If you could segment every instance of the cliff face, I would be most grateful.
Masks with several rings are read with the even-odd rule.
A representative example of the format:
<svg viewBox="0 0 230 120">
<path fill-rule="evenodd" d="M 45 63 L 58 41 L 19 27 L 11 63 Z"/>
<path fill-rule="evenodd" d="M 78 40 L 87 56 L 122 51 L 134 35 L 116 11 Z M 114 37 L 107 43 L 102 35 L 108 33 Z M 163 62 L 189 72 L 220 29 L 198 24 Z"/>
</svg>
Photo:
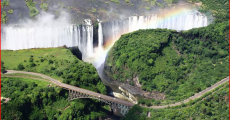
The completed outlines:
<svg viewBox="0 0 230 120">
<path fill-rule="evenodd" d="M 142 90 L 141 86 L 142 86 L 139 82 L 138 77 L 134 77 L 133 79 L 128 79 L 124 82 L 120 82 L 111 77 L 114 75 L 110 73 L 111 67 L 106 64 L 105 63 L 105 67 L 104 72 L 107 77 L 108 77 L 112 80 L 114 80 L 110 82 L 120 87 L 118 87 L 121 92 L 121 94 L 119 94 L 115 92 L 114 93 L 113 92 L 114 96 L 119 97 L 119 98 L 128 100 L 136 104 L 135 102 L 137 101 L 138 96 L 141 96 L 150 99 L 160 100 L 164 100 L 165 98 L 165 93 L 161 92 L 153 91 L 150 92 Z M 135 83 L 132 85 L 128 84 L 131 82 Z"/>
</svg>

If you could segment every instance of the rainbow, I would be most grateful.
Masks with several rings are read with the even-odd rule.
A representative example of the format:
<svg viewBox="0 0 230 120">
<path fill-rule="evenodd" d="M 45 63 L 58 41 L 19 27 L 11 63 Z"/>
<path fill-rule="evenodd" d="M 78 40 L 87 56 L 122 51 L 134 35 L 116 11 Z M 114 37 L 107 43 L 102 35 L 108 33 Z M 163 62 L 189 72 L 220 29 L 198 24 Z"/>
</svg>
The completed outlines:
<svg viewBox="0 0 230 120">
<path fill-rule="evenodd" d="M 204 15 L 196 11 L 196 9 L 192 6 L 185 6 L 183 7 L 175 7 L 168 9 L 161 10 L 161 11 L 155 14 L 146 16 L 133 16 L 129 17 L 129 23 L 128 25 L 120 26 L 121 27 L 125 27 L 125 31 L 113 30 L 112 36 L 106 40 L 101 48 L 95 48 L 94 51 L 94 56 L 90 58 L 87 58 L 83 61 L 86 61 L 94 64 L 96 68 L 102 64 L 104 63 L 106 56 L 108 52 L 119 38 L 120 38 L 121 35 L 135 31 L 141 29 L 151 29 L 162 28 L 173 29 L 179 31 L 184 30 L 188 30 L 194 28 L 202 27 L 208 25 L 207 17 Z M 115 27 L 111 27 L 111 29 L 113 28 Z M 196 12 L 195 14 L 193 13 Z"/>
</svg>

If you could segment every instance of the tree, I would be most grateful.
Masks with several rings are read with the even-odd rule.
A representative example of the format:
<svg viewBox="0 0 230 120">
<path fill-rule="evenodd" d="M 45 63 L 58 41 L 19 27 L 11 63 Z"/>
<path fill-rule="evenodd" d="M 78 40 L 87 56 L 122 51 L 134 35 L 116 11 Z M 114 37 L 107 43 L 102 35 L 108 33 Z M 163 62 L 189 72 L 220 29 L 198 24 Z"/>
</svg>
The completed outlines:
<svg viewBox="0 0 230 120">
<path fill-rule="evenodd" d="M 49 60 L 49 62 L 48 60 L 49 64 L 53 64 L 54 63 L 53 60 Z"/>
<path fill-rule="evenodd" d="M 29 60 L 29 62 L 33 62 L 33 57 L 31 56 Z"/>
<path fill-rule="evenodd" d="M 22 70 L 25 69 L 25 68 L 21 62 L 17 67 L 18 70 Z"/>
<path fill-rule="evenodd" d="M 4 62 L 1 61 L 1 72 L 2 74 L 6 72 L 4 65 Z"/>
<path fill-rule="evenodd" d="M 122 119 L 124 120 L 145 120 L 145 118 L 142 114 L 143 110 L 143 108 L 139 107 L 141 106 L 136 105 L 132 107 L 132 110 L 131 108 L 127 115 Z"/>
</svg>

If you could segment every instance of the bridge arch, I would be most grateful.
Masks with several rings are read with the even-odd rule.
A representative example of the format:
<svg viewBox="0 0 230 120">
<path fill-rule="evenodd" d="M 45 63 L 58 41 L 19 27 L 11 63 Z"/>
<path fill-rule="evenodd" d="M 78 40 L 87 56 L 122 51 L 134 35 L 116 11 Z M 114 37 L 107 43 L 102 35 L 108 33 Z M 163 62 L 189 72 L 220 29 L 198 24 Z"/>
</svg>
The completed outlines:
<svg viewBox="0 0 230 120">
<path fill-rule="evenodd" d="M 86 99 L 84 98 L 92 99 L 96 99 L 100 101 L 110 105 L 112 110 L 114 111 L 118 111 L 116 110 L 119 109 L 121 114 L 124 116 L 126 115 L 131 107 L 129 106 L 124 105 L 119 103 L 114 102 L 104 99 L 99 96 L 97 97 L 86 94 L 79 92 L 71 90 L 69 90 L 69 95 L 68 100 L 71 101 L 77 99 Z"/>
</svg>

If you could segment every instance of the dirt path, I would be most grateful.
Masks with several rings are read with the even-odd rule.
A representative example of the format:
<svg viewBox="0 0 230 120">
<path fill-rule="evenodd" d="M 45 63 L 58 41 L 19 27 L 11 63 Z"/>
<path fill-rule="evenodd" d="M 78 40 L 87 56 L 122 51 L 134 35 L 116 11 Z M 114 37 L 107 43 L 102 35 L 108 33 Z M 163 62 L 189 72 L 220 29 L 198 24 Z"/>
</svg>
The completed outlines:
<svg viewBox="0 0 230 120">
<path fill-rule="evenodd" d="M 60 111 L 64 111 L 70 107 L 72 105 L 69 105 L 67 106 L 63 109 L 59 109 L 54 107 L 48 106 L 47 107 L 56 109 L 56 110 Z"/>
<path fill-rule="evenodd" d="M 181 105 L 183 103 L 187 103 L 191 100 L 193 100 L 200 97 L 206 93 L 211 91 L 223 84 L 229 81 L 229 77 L 225 78 L 213 85 L 200 92 L 195 94 L 195 95 L 190 97 L 183 101 L 172 104 L 160 106 L 152 106 L 148 107 L 146 106 L 142 106 L 142 107 L 158 109 L 170 107 Z M 37 73 L 21 71 L 8 70 L 6 74 L 15 73 L 20 73 L 33 75 L 41 77 L 45 79 L 49 80 L 55 84 L 59 86 L 64 86 L 64 88 L 65 88 L 80 89 L 79 91 L 85 90 L 84 91 L 84 92 L 88 92 L 95 94 L 100 94 L 98 93 L 97 93 L 86 90 L 76 87 L 65 84 L 58 81 L 54 79 L 44 75 Z M 102 98 L 102 96 L 109 99 L 111 98 L 109 96 L 101 95 Z M 118 99 L 114 98 L 111 99 L 118 100 L 120 101 L 118 102 L 123 102 Z M 64 85 L 61 85 L 62 84 Z M 131 103 L 130 104 L 131 106 Z"/>
<path fill-rule="evenodd" d="M 181 56 L 181 53 L 176 49 L 175 48 L 174 44 L 173 46 L 172 46 L 175 51 L 176 51 L 179 56 Z"/>
<path fill-rule="evenodd" d="M 172 44 L 173 50 L 176 51 L 179 56 L 181 56 L 181 53 L 179 52 L 180 51 L 175 48 L 175 44 L 173 40 Z"/>
<path fill-rule="evenodd" d="M 44 79 L 42 79 L 34 77 L 20 76 L 14 75 L 16 76 L 7 75 L 2 76 L 0 77 L 11 77 L 22 78 L 26 78 L 31 79 L 44 81 L 49 82 L 51 81 Z"/>
</svg>

